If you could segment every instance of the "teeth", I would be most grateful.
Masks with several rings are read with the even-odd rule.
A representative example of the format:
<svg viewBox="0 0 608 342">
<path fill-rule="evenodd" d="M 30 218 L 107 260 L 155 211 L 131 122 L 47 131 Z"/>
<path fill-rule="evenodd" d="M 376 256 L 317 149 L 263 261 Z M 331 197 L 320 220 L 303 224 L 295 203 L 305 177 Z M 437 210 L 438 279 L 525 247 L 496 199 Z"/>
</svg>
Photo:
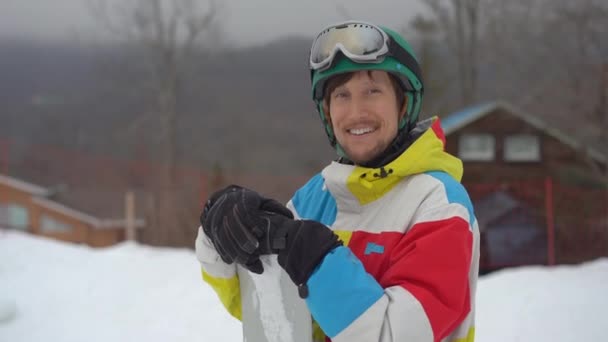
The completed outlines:
<svg viewBox="0 0 608 342">
<path fill-rule="evenodd" d="M 361 128 L 353 129 L 349 130 L 350 133 L 356 135 L 360 135 L 368 133 L 373 131 L 373 129 L 368 127 L 369 128 Z"/>
</svg>

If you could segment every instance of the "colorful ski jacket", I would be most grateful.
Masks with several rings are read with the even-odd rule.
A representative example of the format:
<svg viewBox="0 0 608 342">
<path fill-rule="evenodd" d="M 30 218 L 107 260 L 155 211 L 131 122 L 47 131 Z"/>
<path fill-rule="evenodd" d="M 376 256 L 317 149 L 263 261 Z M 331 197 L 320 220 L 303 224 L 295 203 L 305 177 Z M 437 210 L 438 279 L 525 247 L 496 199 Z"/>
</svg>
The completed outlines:
<svg viewBox="0 0 608 342">
<path fill-rule="evenodd" d="M 469 196 L 461 184 L 462 162 L 444 151 L 445 139 L 437 117 L 418 124 L 424 131 L 398 158 L 383 167 L 375 169 L 333 162 L 296 192 L 287 205 L 297 219 L 309 219 L 319 221 L 332 229 L 345 243 L 326 256 L 308 280 L 309 296 L 305 299 L 309 310 L 325 335 L 333 341 L 474 341 L 475 296 L 479 259 L 479 231 Z M 223 264 L 206 239 L 200 239 L 200 231 L 196 253 L 203 266 L 203 278 L 214 287 L 223 303 L 234 316 L 240 318 L 240 296 L 235 266 Z M 315 340 L 321 339 L 317 330 Z"/>
</svg>

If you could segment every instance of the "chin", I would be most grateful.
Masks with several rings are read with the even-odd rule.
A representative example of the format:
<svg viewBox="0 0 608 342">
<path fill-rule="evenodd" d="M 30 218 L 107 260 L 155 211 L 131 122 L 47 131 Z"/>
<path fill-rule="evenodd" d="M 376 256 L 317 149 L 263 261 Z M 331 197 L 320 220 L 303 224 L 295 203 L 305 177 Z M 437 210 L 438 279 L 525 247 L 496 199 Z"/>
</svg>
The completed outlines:
<svg viewBox="0 0 608 342">
<path fill-rule="evenodd" d="M 356 154 L 348 153 L 347 151 L 347 155 L 348 155 L 350 160 L 356 164 L 359 165 L 365 164 L 370 161 L 374 159 L 378 154 L 376 153 L 366 153 Z"/>
<path fill-rule="evenodd" d="M 344 150 L 349 159 L 354 163 L 358 165 L 362 165 L 367 163 L 373 160 L 383 153 L 388 146 L 388 145 L 384 146 L 384 144 L 374 144 L 374 146 L 370 148 L 369 146 L 355 145 L 356 149 L 355 150 L 347 148 L 343 145 Z"/>
</svg>

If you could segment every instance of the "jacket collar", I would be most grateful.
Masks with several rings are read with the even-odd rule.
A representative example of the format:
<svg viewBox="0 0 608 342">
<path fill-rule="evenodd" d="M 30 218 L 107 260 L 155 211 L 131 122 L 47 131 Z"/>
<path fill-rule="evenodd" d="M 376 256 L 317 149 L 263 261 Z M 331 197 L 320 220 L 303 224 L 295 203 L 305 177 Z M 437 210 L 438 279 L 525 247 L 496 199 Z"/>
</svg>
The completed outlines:
<svg viewBox="0 0 608 342">
<path fill-rule="evenodd" d="M 423 131 L 399 156 L 384 166 L 373 168 L 353 165 L 349 165 L 333 162 L 322 171 L 327 185 L 338 200 L 353 198 L 361 205 L 370 203 L 382 197 L 402 180 L 412 175 L 433 171 L 442 171 L 448 173 L 457 181 L 461 180 L 463 171 L 462 162 L 457 158 L 445 152 L 445 137 L 440 125 L 440 121 L 436 116 L 419 123 L 413 131 Z"/>
</svg>

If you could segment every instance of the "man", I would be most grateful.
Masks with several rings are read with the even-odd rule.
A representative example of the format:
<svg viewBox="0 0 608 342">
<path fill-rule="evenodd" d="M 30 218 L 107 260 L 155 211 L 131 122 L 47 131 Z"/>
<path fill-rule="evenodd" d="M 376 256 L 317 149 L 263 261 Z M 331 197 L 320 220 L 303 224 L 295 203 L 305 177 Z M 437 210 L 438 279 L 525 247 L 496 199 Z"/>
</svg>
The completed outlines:
<svg viewBox="0 0 608 342">
<path fill-rule="evenodd" d="M 437 117 L 417 122 L 424 92 L 420 68 L 409 44 L 394 31 L 368 23 L 350 21 L 332 25 L 322 30 L 313 42 L 310 55 L 312 94 L 331 145 L 336 149 L 339 158 L 326 167 L 298 191 L 285 207 L 273 200 L 264 198 L 252 190 L 231 186 L 214 194 L 205 207 L 197 240 L 197 255 L 202 264 L 205 280 L 213 286 L 230 312 L 238 317 L 241 309 L 235 264 L 257 273 L 263 273 L 260 255 L 276 254 L 280 265 L 295 284 L 322 333 L 333 341 L 473 341 L 475 295 L 479 258 L 479 231 L 468 194 L 459 182 L 463 173 L 461 161 L 444 151 L 445 139 Z"/>
</svg>

